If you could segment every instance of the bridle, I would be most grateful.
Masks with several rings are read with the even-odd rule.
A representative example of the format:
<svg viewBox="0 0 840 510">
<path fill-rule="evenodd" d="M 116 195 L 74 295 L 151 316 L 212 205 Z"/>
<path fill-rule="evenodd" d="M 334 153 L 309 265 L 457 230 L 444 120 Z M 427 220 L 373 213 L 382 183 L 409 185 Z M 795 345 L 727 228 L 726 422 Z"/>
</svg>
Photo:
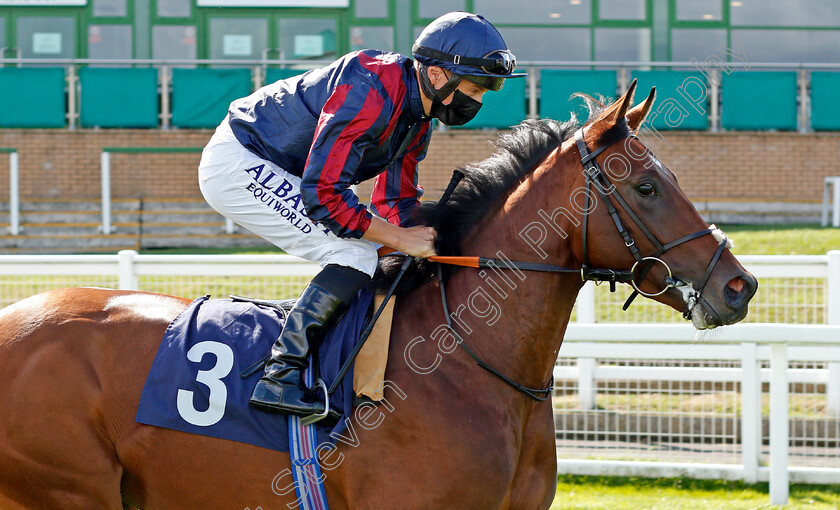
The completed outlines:
<svg viewBox="0 0 840 510">
<path fill-rule="evenodd" d="M 596 157 L 610 146 L 604 145 L 591 152 L 587 149 L 582 128 L 576 131 L 574 135 L 575 142 L 580 154 L 586 180 L 586 188 L 582 232 L 582 241 L 583 261 L 582 274 L 586 273 L 589 267 L 587 244 L 588 218 L 590 210 L 590 188 L 594 184 L 627 248 L 636 261 L 630 271 L 629 283 L 633 286 L 634 291 L 625 303 L 622 309 L 626 310 L 638 294 L 648 297 L 654 297 L 664 293 L 670 288 L 689 286 L 684 313 L 683 317 L 688 321 L 691 317 L 692 311 L 702 298 L 702 293 L 723 252 L 728 247 L 728 240 L 724 234 L 696 289 L 678 277 L 674 277 L 668 264 L 659 257 L 671 249 L 698 238 L 713 234 L 717 229 L 709 228 L 684 236 L 667 243 L 662 243 L 647 225 L 633 210 L 614 186 L 596 161 Z M 651 256 L 642 256 L 633 238 L 624 226 L 612 201 L 611 196 L 615 198 L 624 211 L 655 248 L 657 252 Z M 643 282 L 655 262 L 661 263 L 666 269 L 668 275 L 665 279 L 665 286 L 661 291 L 654 293 L 646 293 L 640 289 L 634 276 L 636 268 L 640 267 L 639 282 Z M 706 302 L 708 310 L 719 319 L 713 308 Z M 615 291 L 615 282 L 611 280 L 611 291 Z M 635 138 L 631 133 L 630 137 Z"/>
<path fill-rule="evenodd" d="M 688 242 L 720 231 L 715 228 L 707 228 L 663 244 L 647 225 L 633 210 L 613 185 L 595 159 L 612 144 L 603 145 L 590 153 L 586 145 L 581 127 L 574 134 L 575 143 L 579 151 L 586 181 L 586 188 L 582 230 L 583 265 L 579 270 L 547 264 L 480 257 L 446 256 L 429 257 L 430 261 L 437 262 L 437 274 L 447 328 L 470 357 L 482 368 L 488 371 L 516 390 L 539 402 L 549 398 L 553 389 L 553 377 L 546 388 L 540 389 L 528 388 L 514 381 L 483 361 L 469 346 L 454 328 L 447 303 L 442 265 L 447 264 L 478 268 L 509 269 L 557 273 L 579 273 L 582 281 L 609 282 L 611 291 L 615 291 L 616 282 L 630 283 L 635 289 L 622 308 L 626 310 L 638 294 L 648 297 L 658 296 L 671 288 L 686 287 L 686 308 L 683 312 L 683 318 L 690 320 L 693 308 L 702 300 L 702 293 L 723 252 L 728 246 L 728 239 L 721 233 L 722 238 L 696 289 L 679 277 L 675 277 L 667 263 L 660 258 L 667 251 Z M 630 270 L 592 268 L 589 263 L 588 252 L 588 218 L 590 210 L 590 195 L 593 185 L 601 197 L 615 226 L 635 261 Z M 656 249 L 655 255 L 643 256 L 639 250 L 635 241 L 620 219 L 618 210 L 611 200 L 611 195 Z M 649 294 L 638 287 L 657 261 L 665 266 L 668 275 L 665 279 L 665 287 L 659 292 Z M 454 178 L 444 195 L 446 199 L 462 175 Z M 713 308 L 706 302 L 708 310 L 719 319 Z M 638 266 L 639 270 L 638 285 L 634 276 Z"/>
</svg>

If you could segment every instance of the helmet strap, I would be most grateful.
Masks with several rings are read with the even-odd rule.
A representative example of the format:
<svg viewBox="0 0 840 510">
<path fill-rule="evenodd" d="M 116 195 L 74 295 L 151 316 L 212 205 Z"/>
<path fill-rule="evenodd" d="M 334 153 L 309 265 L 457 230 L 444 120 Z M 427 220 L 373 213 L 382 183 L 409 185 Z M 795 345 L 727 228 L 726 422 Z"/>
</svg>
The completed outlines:
<svg viewBox="0 0 840 510">
<path fill-rule="evenodd" d="M 421 88 L 425 96 L 434 102 L 441 102 L 453 93 L 462 80 L 461 76 L 453 72 L 447 82 L 439 89 L 435 89 L 428 76 L 428 66 L 418 62 Z"/>
</svg>

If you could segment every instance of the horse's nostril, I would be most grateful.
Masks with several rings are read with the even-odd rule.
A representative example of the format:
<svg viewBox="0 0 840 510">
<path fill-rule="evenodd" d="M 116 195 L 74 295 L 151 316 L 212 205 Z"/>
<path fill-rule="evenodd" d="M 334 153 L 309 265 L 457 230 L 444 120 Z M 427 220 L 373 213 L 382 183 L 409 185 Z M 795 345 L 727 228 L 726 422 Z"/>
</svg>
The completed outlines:
<svg viewBox="0 0 840 510">
<path fill-rule="evenodd" d="M 745 283 L 740 277 L 736 277 L 738 278 L 734 278 L 727 283 L 727 289 L 731 289 L 734 293 L 738 294 L 743 290 Z"/>
<path fill-rule="evenodd" d="M 755 292 L 757 285 L 754 279 L 748 275 L 734 278 L 727 283 L 724 289 L 724 299 L 727 305 L 734 309 L 738 309 L 744 306 L 752 297 Z"/>
</svg>

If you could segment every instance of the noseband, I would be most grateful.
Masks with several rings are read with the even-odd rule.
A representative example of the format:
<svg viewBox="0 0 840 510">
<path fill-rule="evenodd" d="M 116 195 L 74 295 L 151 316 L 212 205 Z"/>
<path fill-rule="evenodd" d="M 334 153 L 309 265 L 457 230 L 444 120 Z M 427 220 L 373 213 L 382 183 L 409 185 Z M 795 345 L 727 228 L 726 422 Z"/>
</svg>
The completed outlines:
<svg viewBox="0 0 840 510">
<path fill-rule="evenodd" d="M 610 281 L 611 292 L 615 290 L 615 281 L 629 281 L 635 290 L 624 304 L 623 310 L 627 309 L 638 294 L 650 297 L 659 295 L 672 288 L 690 285 L 679 277 L 674 277 L 669 266 L 660 257 L 669 250 L 690 241 L 713 233 L 714 229 L 708 228 L 679 238 L 668 243 L 662 243 L 641 218 L 637 215 L 618 191 L 598 164 L 595 158 L 610 146 L 604 145 L 591 152 L 587 148 L 581 128 L 574 133 L 575 142 L 580 154 L 586 180 L 586 187 L 582 231 L 583 264 L 581 270 L 582 280 L 605 281 L 602 277 L 605 271 L 615 274 L 615 278 Z M 593 185 L 599 193 L 624 243 L 636 261 L 630 271 L 594 269 L 589 266 L 587 245 L 588 217 L 590 212 L 590 189 Z M 687 295 L 686 308 L 683 312 L 683 317 L 688 320 L 691 316 L 692 310 L 701 299 L 703 291 L 728 242 L 724 235 L 696 289 L 691 288 Z M 624 226 L 610 196 L 614 197 L 624 211 L 655 248 L 657 252 L 652 256 L 642 256 L 633 238 Z M 669 274 L 665 279 L 665 287 L 657 293 L 647 293 L 638 288 L 656 261 L 663 264 Z M 707 309 L 719 319 L 713 308 L 707 304 Z M 634 275 L 639 266 L 639 285 Z"/>
<path fill-rule="evenodd" d="M 638 294 L 653 297 L 665 292 L 670 288 L 687 287 L 691 290 L 686 293 L 686 308 L 683 313 L 683 318 L 690 319 L 693 308 L 702 298 L 702 292 L 728 241 L 724 235 L 697 288 L 693 289 L 690 284 L 672 274 L 670 267 L 660 257 L 669 250 L 690 241 L 713 233 L 715 229 L 709 228 L 681 237 L 668 243 L 662 243 L 623 198 L 597 163 L 595 158 L 609 147 L 605 145 L 590 153 L 585 143 L 582 129 L 578 129 L 573 135 L 580 154 L 586 180 L 585 206 L 583 215 L 582 236 L 583 264 L 579 270 L 547 264 L 470 256 L 433 256 L 428 259 L 437 264 L 436 268 L 444 314 L 447 328 L 464 350 L 478 365 L 521 393 L 536 401 L 542 402 L 550 398 L 553 387 L 553 380 L 543 389 L 530 388 L 516 382 L 485 362 L 467 343 L 454 327 L 448 307 L 442 265 L 447 264 L 467 267 L 533 271 L 555 273 L 579 273 L 582 281 L 609 282 L 611 291 L 615 291 L 616 281 L 632 284 L 634 291 L 625 303 L 623 309 L 627 308 Z M 630 270 L 617 270 L 591 267 L 588 258 L 588 217 L 590 210 L 590 190 L 593 185 L 601 196 L 616 227 L 626 246 L 636 261 Z M 610 197 L 614 196 L 621 207 L 657 250 L 653 256 L 643 256 L 637 247 L 634 239 L 624 226 Z M 639 282 L 643 282 L 655 262 L 663 263 L 669 275 L 665 278 L 665 288 L 658 293 L 647 293 L 641 290 L 636 282 L 635 271 L 639 268 Z M 412 259 L 406 258 L 384 301 L 374 317 L 375 321 Z M 456 171 L 440 203 L 444 204 L 463 174 Z M 364 343 L 363 339 L 354 350 L 353 358 Z M 707 309 L 719 319 L 713 308 L 707 302 Z M 349 365 L 351 358 L 342 369 Z"/>
</svg>

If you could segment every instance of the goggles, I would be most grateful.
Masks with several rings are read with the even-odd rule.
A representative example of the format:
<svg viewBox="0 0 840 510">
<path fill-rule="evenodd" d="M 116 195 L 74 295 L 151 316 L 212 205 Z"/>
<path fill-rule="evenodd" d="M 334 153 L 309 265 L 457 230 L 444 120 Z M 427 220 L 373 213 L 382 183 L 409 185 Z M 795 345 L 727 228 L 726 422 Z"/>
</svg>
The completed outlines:
<svg viewBox="0 0 840 510">
<path fill-rule="evenodd" d="M 496 50 L 484 56 L 483 60 L 493 62 L 482 65 L 481 69 L 487 73 L 491 74 L 504 75 L 512 74 L 516 67 L 516 57 L 508 50 Z"/>
<path fill-rule="evenodd" d="M 502 76 L 510 75 L 516 69 L 516 57 L 508 50 L 495 50 L 488 53 L 482 58 L 465 57 L 460 55 L 454 55 L 414 44 L 413 53 L 430 58 L 452 63 L 456 65 L 462 65 L 477 68 L 488 74 Z"/>
<path fill-rule="evenodd" d="M 504 84 L 505 78 L 501 77 L 478 75 L 480 76 L 472 75 L 461 76 L 467 80 L 479 86 L 489 90 L 496 91 L 500 90 Z"/>
</svg>

